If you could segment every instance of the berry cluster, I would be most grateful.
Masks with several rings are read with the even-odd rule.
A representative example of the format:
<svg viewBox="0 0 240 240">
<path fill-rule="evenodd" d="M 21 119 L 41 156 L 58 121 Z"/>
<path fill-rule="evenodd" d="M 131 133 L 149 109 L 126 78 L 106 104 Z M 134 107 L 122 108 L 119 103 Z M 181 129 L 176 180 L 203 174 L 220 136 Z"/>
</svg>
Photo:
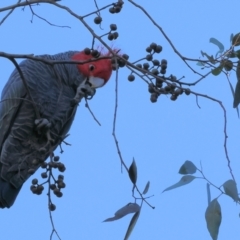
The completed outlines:
<svg viewBox="0 0 240 240">
<path fill-rule="evenodd" d="M 60 162 L 59 161 L 59 156 L 56 156 L 52 158 L 50 162 L 44 162 L 41 164 L 41 168 L 45 169 L 46 171 L 41 173 L 41 178 L 46 179 L 47 177 L 47 181 L 43 183 L 39 184 L 39 182 L 37 178 L 32 179 L 32 184 L 30 188 L 33 194 L 41 195 L 44 189 L 43 185 L 47 183 L 49 188 L 49 198 L 50 196 L 50 191 L 51 189 L 54 194 L 54 195 L 58 197 L 62 197 L 64 195 L 61 191 L 61 189 L 66 187 L 66 185 L 63 180 L 64 180 L 64 176 L 60 174 L 58 176 L 57 181 L 56 179 L 53 175 L 52 170 L 57 168 L 59 172 L 64 172 L 66 169 L 64 164 Z M 54 204 L 50 203 L 48 208 L 52 211 L 56 209 L 56 207 Z M 51 183 L 51 180 L 55 181 L 53 182 L 55 183 Z"/>
<path fill-rule="evenodd" d="M 191 91 L 188 88 L 184 89 L 179 85 L 171 81 L 176 81 L 176 77 L 172 75 L 171 74 L 169 78 L 165 78 L 164 76 L 156 78 L 155 83 L 156 84 L 150 83 L 148 86 L 148 90 L 151 94 L 150 99 L 151 102 L 157 102 L 158 97 L 162 94 L 166 95 L 169 94 L 171 95 L 170 99 L 173 101 L 177 100 L 178 96 L 183 94 L 184 93 L 187 95 L 189 95 Z"/>
<path fill-rule="evenodd" d="M 99 51 L 95 49 L 85 48 L 84 51 L 85 54 L 88 55 L 92 55 L 92 57 L 97 58 L 100 56 L 100 52 Z"/>
<path fill-rule="evenodd" d="M 183 89 L 175 76 L 171 75 L 168 77 L 165 76 L 167 68 L 167 60 L 163 58 L 160 62 L 158 59 L 154 59 L 154 54 L 162 52 L 162 46 L 155 43 L 151 43 L 146 49 L 147 54 L 144 58 L 139 60 L 134 63 L 137 68 L 137 70 L 141 72 L 146 78 L 146 75 L 151 82 L 148 86 L 148 90 L 151 94 L 150 101 L 153 102 L 157 102 L 158 97 L 162 94 L 169 94 L 171 95 L 170 99 L 174 101 L 179 97 L 184 91 L 186 95 L 190 95 L 190 89 Z M 134 76 L 133 72 L 128 76 L 128 80 L 131 82 L 135 80 L 135 76 Z M 140 63 L 136 63 L 145 60 L 148 62 Z"/>
<path fill-rule="evenodd" d="M 119 2 L 113 4 L 113 7 L 109 8 L 109 12 L 113 14 L 115 13 L 119 13 L 122 9 L 124 2 L 121 0 L 117 1 Z"/>
</svg>

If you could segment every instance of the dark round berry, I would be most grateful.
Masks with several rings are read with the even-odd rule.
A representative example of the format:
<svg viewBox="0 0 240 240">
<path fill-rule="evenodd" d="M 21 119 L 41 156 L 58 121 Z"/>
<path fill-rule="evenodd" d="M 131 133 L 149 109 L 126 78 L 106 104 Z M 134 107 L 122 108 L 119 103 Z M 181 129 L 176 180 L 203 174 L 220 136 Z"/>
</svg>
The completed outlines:
<svg viewBox="0 0 240 240">
<path fill-rule="evenodd" d="M 158 53 L 160 53 L 162 50 L 162 46 L 158 45 L 157 46 L 155 49 L 155 52 Z"/>
<path fill-rule="evenodd" d="M 152 69 L 151 73 L 152 71 L 152 74 L 157 75 L 159 74 L 159 71 L 156 69 Z"/>
<path fill-rule="evenodd" d="M 131 73 L 128 77 L 128 80 L 131 82 L 135 80 L 135 76 L 132 74 Z"/>
<path fill-rule="evenodd" d="M 116 24 L 112 24 L 111 23 L 110 28 L 112 31 L 116 31 L 117 29 L 117 25 Z"/>
<path fill-rule="evenodd" d="M 61 192 L 59 192 L 55 194 L 57 197 L 62 197 L 63 195 L 63 193 Z"/>
<path fill-rule="evenodd" d="M 47 178 L 48 176 L 46 172 L 42 172 L 44 173 L 41 173 L 41 177 L 43 178 Z"/>
<path fill-rule="evenodd" d="M 154 52 L 157 46 L 157 44 L 153 42 L 153 43 L 150 44 L 150 48 L 154 50 Z"/>
<path fill-rule="evenodd" d="M 159 80 L 161 79 L 156 79 L 156 87 L 161 88 L 163 84 L 163 81 Z"/>
<path fill-rule="evenodd" d="M 165 89 L 166 92 L 169 92 L 171 89 L 170 85 L 166 85 L 164 89 Z"/>
<path fill-rule="evenodd" d="M 56 186 L 55 184 L 50 184 L 50 189 L 53 190 L 57 187 Z"/>
<path fill-rule="evenodd" d="M 84 51 L 84 52 L 86 55 L 90 55 L 91 54 L 91 50 L 89 48 L 85 48 Z"/>
<path fill-rule="evenodd" d="M 151 53 L 152 49 L 149 47 L 147 47 L 146 50 L 146 52 Z"/>
<path fill-rule="evenodd" d="M 179 95 L 181 95 L 183 93 L 183 89 L 179 88 L 177 88 L 176 90 L 175 88 L 174 94 Z"/>
<path fill-rule="evenodd" d="M 174 101 L 177 99 L 177 95 L 173 94 L 172 94 L 170 98 L 173 102 Z"/>
<path fill-rule="evenodd" d="M 108 36 L 108 40 L 112 41 L 114 38 L 114 37 L 113 33 L 109 33 Z"/>
<path fill-rule="evenodd" d="M 161 65 L 160 64 L 159 60 L 156 59 L 152 61 L 153 63 L 153 65 L 157 66 Z"/>
<path fill-rule="evenodd" d="M 171 89 L 174 90 L 176 87 L 177 86 L 176 83 L 172 83 L 171 85 Z"/>
<path fill-rule="evenodd" d="M 102 18 L 99 16 L 98 16 L 94 18 L 94 23 L 96 24 L 100 24 L 102 22 Z"/>
<path fill-rule="evenodd" d="M 185 89 L 184 91 L 186 95 L 190 95 L 191 92 L 189 88 Z"/>
<path fill-rule="evenodd" d="M 63 182 L 59 182 L 58 185 L 59 190 L 61 188 L 65 188 L 66 186 L 67 185 Z"/>
<path fill-rule="evenodd" d="M 114 32 L 113 35 L 114 39 L 117 39 L 119 35 L 118 32 Z"/>
<path fill-rule="evenodd" d="M 64 175 L 59 174 L 58 177 L 59 181 L 60 179 L 63 180 L 64 179 Z"/>
<path fill-rule="evenodd" d="M 56 187 L 53 191 L 55 195 L 59 193 L 60 191 L 61 190 L 57 188 Z"/>
<path fill-rule="evenodd" d="M 54 211 L 56 208 L 56 206 L 55 205 L 51 203 L 50 205 L 49 203 L 49 209 L 50 211 Z"/>
<path fill-rule="evenodd" d="M 166 69 L 161 69 L 160 72 L 161 74 L 165 74 L 166 73 Z"/>
<path fill-rule="evenodd" d="M 38 178 L 37 180 L 36 178 L 32 180 L 32 184 L 35 185 L 38 183 Z"/>
<path fill-rule="evenodd" d="M 233 62 L 230 60 L 225 60 L 224 63 L 224 69 L 227 71 L 231 71 L 233 67 Z"/>
<path fill-rule="evenodd" d="M 118 64 L 119 67 L 123 67 L 127 64 L 126 63 L 124 60 L 120 59 L 118 59 L 118 61 L 117 59 Z"/>
<path fill-rule="evenodd" d="M 45 162 L 44 161 L 41 165 L 41 168 L 46 168 L 48 164 Z"/>
<path fill-rule="evenodd" d="M 136 67 L 141 68 L 142 68 L 142 64 L 136 64 Z"/>
<path fill-rule="evenodd" d="M 151 102 L 153 103 L 157 102 L 158 96 L 158 94 L 156 93 L 152 93 L 150 99 Z"/>
<path fill-rule="evenodd" d="M 115 9 L 116 8 L 112 7 L 110 9 L 109 7 L 109 12 L 113 14 L 115 13 Z"/>
<path fill-rule="evenodd" d="M 60 158 L 59 156 L 56 156 L 52 159 L 56 162 L 58 162 Z"/>
<path fill-rule="evenodd" d="M 170 75 L 171 80 L 176 81 L 177 81 L 177 80 L 176 76 L 172 75 Z"/>
<path fill-rule="evenodd" d="M 165 65 L 163 64 L 167 65 L 167 60 L 166 59 L 162 59 L 161 61 L 161 65 Z"/>
<path fill-rule="evenodd" d="M 100 54 L 98 50 L 92 50 L 92 51 L 91 55 L 96 58 L 97 58 L 101 55 Z"/>
<path fill-rule="evenodd" d="M 38 185 L 37 187 L 37 191 L 40 193 L 42 193 L 42 192 L 44 189 L 43 185 Z"/>
<path fill-rule="evenodd" d="M 30 188 L 30 189 L 34 194 L 37 190 L 37 187 L 35 185 L 31 185 Z"/>
<path fill-rule="evenodd" d="M 123 54 L 122 57 L 123 58 L 127 60 L 129 59 L 129 56 L 127 54 Z"/>
<path fill-rule="evenodd" d="M 161 69 L 166 70 L 167 68 L 167 64 L 162 64 L 161 67 Z"/>
<path fill-rule="evenodd" d="M 143 68 L 147 70 L 150 66 L 148 63 L 144 63 L 143 66 Z"/>
<path fill-rule="evenodd" d="M 146 60 L 148 61 L 152 61 L 152 57 L 153 58 L 151 54 L 147 54 L 149 55 L 146 55 Z"/>
<path fill-rule="evenodd" d="M 115 8 L 115 12 L 118 13 L 121 11 L 121 7 L 120 6 L 116 6 Z"/>
<path fill-rule="evenodd" d="M 148 89 L 149 93 L 154 93 L 155 92 L 154 88 L 154 84 L 152 83 L 151 82 L 148 86 Z"/>
</svg>

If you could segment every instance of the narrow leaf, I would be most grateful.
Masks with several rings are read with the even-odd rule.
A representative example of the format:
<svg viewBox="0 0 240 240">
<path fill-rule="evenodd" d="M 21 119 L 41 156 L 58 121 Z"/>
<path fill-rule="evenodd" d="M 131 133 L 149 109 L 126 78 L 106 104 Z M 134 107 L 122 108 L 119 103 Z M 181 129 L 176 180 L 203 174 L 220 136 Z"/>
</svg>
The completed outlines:
<svg viewBox="0 0 240 240">
<path fill-rule="evenodd" d="M 163 192 L 171 190 L 182 186 L 188 184 L 196 178 L 195 176 L 187 175 L 185 176 L 183 176 L 178 183 L 175 184 L 169 187 L 164 190 L 163 191 Z"/>
<path fill-rule="evenodd" d="M 230 41 L 231 43 L 234 36 L 233 32 L 230 36 Z"/>
<path fill-rule="evenodd" d="M 150 182 L 148 181 L 146 185 L 142 194 L 146 194 L 148 191 L 150 186 Z"/>
<path fill-rule="evenodd" d="M 188 174 L 192 174 L 196 172 L 197 168 L 196 167 L 191 161 L 188 160 L 186 161 L 185 162 L 181 167 L 180 166 L 179 173 L 184 175 Z"/>
<path fill-rule="evenodd" d="M 234 99 L 233 107 L 235 108 L 238 107 L 238 106 L 240 102 L 240 81 L 238 81 L 235 88 Z"/>
<path fill-rule="evenodd" d="M 124 240 L 128 240 L 129 237 L 132 232 L 132 231 L 135 226 L 140 214 L 140 210 L 134 214 L 131 220 L 127 230 L 126 234 L 124 238 Z"/>
<path fill-rule="evenodd" d="M 237 187 L 236 182 L 234 180 L 230 179 L 231 180 L 226 181 L 223 185 L 224 190 L 226 194 L 232 198 L 233 200 L 237 202 L 239 199 Z"/>
<path fill-rule="evenodd" d="M 197 65 L 200 66 L 204 66 L 204 63 L 202 62 L 197 62 Z"/>
<path fill-rule="evenodd" d="M 130 167 L 129 166 L 128 174 L 129 172 L 129 177 L 133 184 L 135 185 L 137 181 L 137 168 L 136 163 L 133 157 L 133 161 Z"/>
<path fill-rule="evenodd" d="M 212 54 L 211 56 L 206 53 L 202 51 L 201 52 L 201 53 L 203 57 L 206 56 L 211 63 L 214 64 L 215 64 L 215 61 Z"/>
<path fill-rule="evenodd" d="M 205 217 L 207 225 L 208 230 L 213 240 L 217 240 L 218 236 L 219 228 L 221 223 L 222 217 L 221 211 L 221 207 L 217 200 L 218 199 L 215 199 L 211 201 L 207 208 L 205 213 Z"/>
<path fill-rule="evenodd" d="M 211 194 L 210 189 L 210 185 L 211 184 L 207 183 L 207 191 L 208 205 L 209 205 L 211 201 Z"/>
<path fill-rule="evenodd" d="M 105 219 L 103 222 L 107 222 L 117 220 L 127 215 L 127 214 L 134 213 L 138 212 L 140 210 L 140 206 L 138 204 L 134 203 L 130 203 L 120 209 L 116 212 L 114 217 Z"/>
<path fill-rule="evenodd" d="M 221 42 L 214 38 L 210 38 L 210 43 L 212 43 L 218 46 L 219 50 L 216 54 L 217 57 L 218 53 L 222 53 L 224 50 L 224 46 Z"/>
<path fill-rule="evenodd" d="M 227 78 L 228 82 L 230 86 L 230 88 L 234 99 L 235 92 L 231 83 L 229 79 L 230 78 Z M 238 116 L 239 118 L 239 110 L 237 106 L 236 108 Z"/>
<path fill-rule="evenodd" d="M 212 74 L 215 76 L 219 75 L 221 72 L 223 68 L 223 66 L 221 65 L 211 70 Z"/>
<path fill-rule="evenodd" d="M 239 60 L 240 58 L 240 50 L 236 50 L 238 51 L 234 51 L 235 58 L 236 56 Z"/>
<path fill-rule="evenodd" d="M 240 44 L 240 33 L 239 33 L 235 35 L 232 40 L 232 45 L 235 46 L 239 46 Z"/>
<path fill-rule="evenodd" d="M 234 100 L 233 107 L 236 108 L 240 102 L 240 61 L 239 59 L 238 64 L 236 69 L 237 83 L 235 89 L 234 96 Z"/>
</svg>

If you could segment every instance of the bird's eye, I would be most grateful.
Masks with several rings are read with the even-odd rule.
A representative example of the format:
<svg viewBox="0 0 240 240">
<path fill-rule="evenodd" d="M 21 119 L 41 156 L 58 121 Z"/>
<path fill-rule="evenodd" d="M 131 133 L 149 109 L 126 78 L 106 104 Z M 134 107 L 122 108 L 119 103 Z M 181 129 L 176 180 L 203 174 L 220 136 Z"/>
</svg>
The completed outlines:
<svg viewBox="0 0 240 240">
<path fill-rule="evenodd" d="M 95 67 L 94 65 L 89 65 L 89 70 L 92 71 L 96 68 Z"/>
</svg>

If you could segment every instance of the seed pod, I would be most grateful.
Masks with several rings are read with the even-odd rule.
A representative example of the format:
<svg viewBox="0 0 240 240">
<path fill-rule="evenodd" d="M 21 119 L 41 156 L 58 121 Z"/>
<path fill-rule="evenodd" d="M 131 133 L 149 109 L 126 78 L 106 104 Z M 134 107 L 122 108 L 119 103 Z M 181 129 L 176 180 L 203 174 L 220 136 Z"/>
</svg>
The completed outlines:
<svg viewBox="0 0 240 240">
<path fill-rule="evenodd" d="M 100 24 L 102 22 L 102 18 L 99 16 L 98 16 L 94 18 L 94 23 L 96 24 Z"/>
<path fill-rule="evenodd" d="M 117 39 L 119 35 L 119 33 L 118 32 L 114 32 L 113 35 L 114 39 Z"/>
<path fill-rule="evenodd" d="M 42 172 L 44 173 L 41 173 L 41 177 L 43 178 L 47 178 L 48 176 L 46 172 Z"/>
<path fill-rule="evenodd" d="M 38 178 L 37 180 L 36 178 L 32 180 L 32 184 L 35 185 L 38 183 Z"/>
<path fill-rule="evenodd" d="M 153 43 L 150 44 L 150 48 L 154 50 L 154 52 L 157 47 L 157 44 L 153 42 Z"/>
<path fill-rule="evenodd" d="M 154 66 L 159 66 L 160 64 L 159 60 L 155 59 L 152 61 Z"/>
<path fill-rule="evenodd" d="M 159 74 L 159 71 L 156 69 L 152 69 L 151 73 L 152 71 L 152 74 L 157 75 Z"/>
<path fill-rule="evenodd" d="M 148 63 L 144 63 L 143 66 L 143 68 L 147 70 L 150 66 Z"/>
<path fill-rule="evenodd" d="M 92 50 L 92 51 L 91 55 L 96 58 L 98 58 L 100 56 L 100 52 L 99 54 L 98 50 Z"/>
<path fill-rule="evenodd" d="M 149 93 L 154 93 L 155 92 L 154 88 L 154 84 L 152 83 L 151 82 L 148 86 L 148 89 Z"/>
<path fill-rule="evenodd" d="M 152 93 L 150 99 L 151 102 L 153 103 L 157 102 L 158 96 L 158 94 L 156 93 Z"/>
<path fill-rule="evenodd" d="M 152 49 L 149 47 L 147 47 L 146 50 L 146 52 L 151 53 Z"/>
<path fill-rule="evenodd" d="M 67 185 L 63 182 L 60 182 L 59 181 L 58 186 L 59 189 L 67 187 L 65 186 Z"/>
<path fill-rule="evenodd" d="M 172 94 L 170 98 L 173 102 L 174 101 L 177 99 L 177 95 L 173 94 Z"/>
<path fill-rule="evenodd" d="M 55 184 L 50 184 L 50 189 L 53 190 L 57 187 L 56 186 Z"/>
<path fill-rule="evenodd" d="M 52 159 L 56 162 L 58 162 L 60 158 L 59 156 L 56 156 Z"/>
<path fill-rule="evenodd" d="M 163 64 L 167 65 L 167 60 L 166 59 L 162 59 L 161 62 L 161 66 Z"/>
<path fill-rule="evenodd" d="M 121 11 L 121 7 L 120 6 L 116 6 L 115 9 L 115 13 L 119 13 Z"/>
<path fill-rule="evenodd" d="M 84 52 L 86 55 L 90 55 L 91 54 L 91 50 L 89 48 L 85 48 L 84 51 Z"/>
<path fill-rule="evenodd" d="M 151 54 L 147 54 L 149 55 L 146 55 L 146 60 L 148 61 L 152 61 L 152 57 L 153 58 Z"/>
<path fill-rule="evenodd" d="M 114 37 L 113 33 L 109 33 L 108 36 L 108 40 L 112 41 L 114 38 Z"/>
<path fill-rule="evenodd" d="M 49 203 L 49 209 L 50 211 L 54 211 L 56 208 L 56 206 L 55 205 L 51 203 L 50 205 Z"/>
<path fill-rule="evenodd" d="M 41 165 L 41 168 L 46 168 L 48 164 L 45 162 L 44 161 Z"/>
<path fill-rule="evenodd" d="M 155 52 L 158 53 L 160 53 L 162 50 L 162 46 L 158 45 L 157 46 L 155 49 Z"/>
<path fill-rule="evenodd" d="M 184 90 L 186 95 L 190 95 L 191 92 L 189 88 L 188 88 Z"/>
<path fill-rule="evenodd" d="M 59 174 L 58 177 L 59 181 L 60 179 L 63 180 L 64 179 L 64 175 Z"/>
<path fill-rule="evenodd" d="M 135 80 L 135 76 L 132 74 L 131 73 L 128 77 L 128 80 L 131 82 Z"/>
<path fill-rule="evenodd" d="M 127 54 L 123 54 L 122 57 L 127 60 L 129 59 L 129 56 Z"/>
<path fill-rule="evenodd" d="M 167 68 L 167 64 L 162 64 L 161 67 L 161 69 L 166 70 Z"/>
<path fill-rule="evenodd" d="M 112 31 L 116 31 L 117 29 L 117 25 L 116 24 L 112 24 L 111 23 L 110 28 Z"/>
<path fill-rule="evenodd" d="M 165 73 L 166 75 L 166 70 L 165 69 L 161 69 L 160 72 L 160 73 L 164 75 Z"/>
</svg>

